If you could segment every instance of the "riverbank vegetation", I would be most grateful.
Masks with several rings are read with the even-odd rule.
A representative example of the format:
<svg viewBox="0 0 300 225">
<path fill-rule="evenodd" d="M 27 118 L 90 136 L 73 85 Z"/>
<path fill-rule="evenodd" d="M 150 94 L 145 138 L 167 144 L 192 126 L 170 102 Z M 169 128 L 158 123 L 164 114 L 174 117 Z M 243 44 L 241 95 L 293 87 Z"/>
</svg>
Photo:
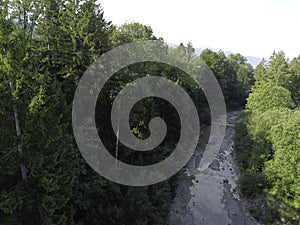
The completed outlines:
<svg viewBox="0 0 300 225">
<path fill-rule="evenodd" d="M 263 224 L 300 224 L 300 111 L 299 107 L 300 101 L 300 58 L 296 58 L 292 60 L 287 60 L 283 52 L 273 53 L 269 62 L 263 61 L 259 64 L 254 73 L 255 83 L 251 88 L 251 92 L 247 100 L 246 109 L 237 124 L 236 131 L 235 146 L 241 171 L 240 183 L 242 193 L 251 200 L 253 204 L 251 209 L 254 216 L 260 220 Z"/>
</svg>

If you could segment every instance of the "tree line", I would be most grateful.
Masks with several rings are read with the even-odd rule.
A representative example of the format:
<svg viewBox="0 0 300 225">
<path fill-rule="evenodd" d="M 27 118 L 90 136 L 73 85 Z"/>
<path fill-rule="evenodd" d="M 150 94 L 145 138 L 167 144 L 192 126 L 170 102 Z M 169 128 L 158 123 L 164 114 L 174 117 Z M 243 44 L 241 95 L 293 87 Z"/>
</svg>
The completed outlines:
<svg viewBox="0 0 300 225">
<path fill-rule="evenodd" d="M 106 20 L 101 7 L 96 0 L 2 0 L 0 4 L 0 91 L 1 95 L 0 124 L 0 224 L 127 224 L 133 225 L 164 224 L 168 213 L 170 203 L 175 193 L 178 175 L 160 183 L 145 187 L 131 187 L 116 184 L 100 176 L 89 167 L 80 154 L 73 136 L 71 115 L 73 97 L 78 83 L 85 71 L 99 56 L 113 48 L 126 43 L 143 40 L 157 40 L 163 43 L 163 39 L 154 36 L 151 27 L 137 23 L 125 24 L 119 27 Z M 101 140 L 114 157 L 116 138 L 110 122 L 110 112 L 113 101 L 117 94 L 127 83 L 144 76 L 153 75 L 165 77 L 181 85 L 188 93 L 196 104 L 201 124 L 209 124 L 209 108 L 203 91 L 181 71 L 172 67 L 153 62 L 135 64 L 122 69 L 111 78 L 100 93 L 96 110 L 97 126 Z M 202 52 L 200 56 L 195 55 L 193 47 L 191 43 L 186 46 L 182 44 L 173 49 L 164 44 L 170 54 L 185 63 L 194 63 L 201 59 L 206 62 L 216 76 L 223 90 L 228 109 L 241 108 L 245 102 L 248 90 L 253 83 L 253 69 L 243 56 L 238 54 L 227 56 L 221 51 L 217 52 L 207 49 Z M 119 151 L 119 160 L 136 165 L 143 165 L 160 161 L 171 153 L 180 136 L 180 122 L 177 112 L 168 102 L 155 98 L 147 98 L 134 106 L 130 123 L 133 133 L 140 138 L 145 138 L 149 135 L 148 122 L 154 117 L 158 116 L 164 119 L 169 127 L 166 139 L 156 150 L 141 154 L 126 148 L 120 142 Z"/>
<path fill-rule="evenodd" d="M 299 224 L 300 220 L 300 170 L 299 166 L 300 152 L 300 113 L 299 109 L 300 99 L 300 57 L 290 60 L 286 58 L 284 52 L 279 52 L 274 52 L 268 61 L 263 60 L 257 67 L 254 73 L 255 83 L 251 88 L 251 92 L 247 100 L 246 109 L 239 121 L 237 125 L 235 145 L 238 159 L 241 170 L 241 190 L 245 196 L 249 198 L 252 203 L 252 214 L 264 224 Z"/>
</svg>

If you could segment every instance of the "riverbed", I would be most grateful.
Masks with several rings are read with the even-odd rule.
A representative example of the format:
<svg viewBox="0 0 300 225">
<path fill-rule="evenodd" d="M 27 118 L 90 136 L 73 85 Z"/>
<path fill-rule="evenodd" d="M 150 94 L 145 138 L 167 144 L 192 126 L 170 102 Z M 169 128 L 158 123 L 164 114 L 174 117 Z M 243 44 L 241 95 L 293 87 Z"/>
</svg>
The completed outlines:
<svg viewBox="0 0 300 225">
<path fill-rule="evenodd" d="M 246 201 L 240 197 L 238 185 L 239 171 L 234 150 L 234 144 L 235 124 L 242 111 L 234 111 L 227 114 L 227 123 L 225 136 L 220 150 L 211 165 L 204 171 L 200 172 L 199 166 L 203 152 L 207 144 L 210 131 L 210 127 L 204 128 L 197 148 L 193 156 L 181 173 L 179 180 L 179 184 L 176 192 L 176 196 L 171 205 L 167 224 L 170 225 L 253 225 L 259 225 L 249 213 Z"/>
</svg>

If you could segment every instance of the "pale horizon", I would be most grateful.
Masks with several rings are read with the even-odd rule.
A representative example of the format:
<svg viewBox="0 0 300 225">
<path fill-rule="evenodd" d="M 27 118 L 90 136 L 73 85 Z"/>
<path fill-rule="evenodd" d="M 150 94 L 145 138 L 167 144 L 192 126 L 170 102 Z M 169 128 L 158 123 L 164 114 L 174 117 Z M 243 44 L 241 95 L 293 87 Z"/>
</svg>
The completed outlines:
<svg viewBox="0 0 300 225">
<path fill-rule="evenodd" d="M 300 1 L 296 0 L 254 0 L 250 1 L 232 0 L 224 1 L 220 0 L 202 1 L 193 0 L 187 1 L 160 1 L 156 0 L 148 1 L 129 0 L 127 1 L 104 0 L 99 1 L 103 9 L 106 21 L 111 21 L 115 25 L 120 25 L 127 23 L 137 22 L 152 27 L 155 36 L 163 38 L 166 43 L 177 45 L 180 43 L 186 44 L 190 41 L 195 48 L 212 48 L 217 50 L 230 51 L 234 53 L 239 53 L 245 56 L 251 56 L 261 58 L 267 58 L 275 51 L 283 50 L 287 57 L 291 59 L 300 55 L 300 31 L 298 23 L 300 20 Z"/>
</svg>

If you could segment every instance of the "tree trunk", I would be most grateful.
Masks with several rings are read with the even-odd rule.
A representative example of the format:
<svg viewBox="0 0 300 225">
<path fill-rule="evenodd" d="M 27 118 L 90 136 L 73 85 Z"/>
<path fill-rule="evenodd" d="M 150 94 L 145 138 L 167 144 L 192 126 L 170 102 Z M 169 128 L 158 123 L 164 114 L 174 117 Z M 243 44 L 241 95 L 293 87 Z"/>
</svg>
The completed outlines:
<svg viewBox="0 0 300 225">
<path fill-rule="evenodd" d="M 12 96 L 13 102 L 13 109 L 15 121 L 16 133 L 18 138 L 20 138 L 22 134 L 20 125 L 19 116 L 19 112 L 16 105 L 16 100 L 13 95 L 14 89 L 13 83 L 12 83 L 11 79 L 9 79 L 10 91 Z M 27 169 L 26 167 L 22 162 L 20 166 L 21 170 L 22 180 L 27 183 Z M 18 145 L 18 152 L 20 157 L 22 158 L 24 154 L 23 150 L 21 145 Z"/>
</svg>

